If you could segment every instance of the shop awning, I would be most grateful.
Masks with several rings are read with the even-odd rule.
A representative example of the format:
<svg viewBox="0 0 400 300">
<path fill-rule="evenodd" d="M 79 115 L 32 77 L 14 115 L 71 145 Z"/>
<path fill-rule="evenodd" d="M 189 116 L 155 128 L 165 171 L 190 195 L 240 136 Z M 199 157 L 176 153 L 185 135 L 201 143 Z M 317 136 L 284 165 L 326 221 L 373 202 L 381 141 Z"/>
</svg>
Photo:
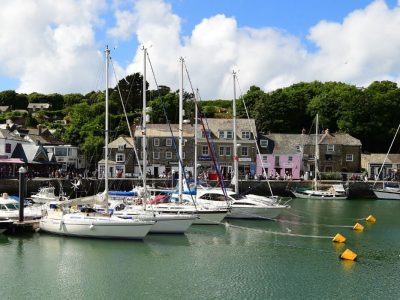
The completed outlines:
<svg viewBox="0 0 400 300">
<path fill-rule="evenodd" d="M 10 159 L 0 159 L 0 164 L 2 163 L 17 164 L 24 164 L 24 161 L 20 160 L 21 159 L 12 158 Z"/>
</svg>

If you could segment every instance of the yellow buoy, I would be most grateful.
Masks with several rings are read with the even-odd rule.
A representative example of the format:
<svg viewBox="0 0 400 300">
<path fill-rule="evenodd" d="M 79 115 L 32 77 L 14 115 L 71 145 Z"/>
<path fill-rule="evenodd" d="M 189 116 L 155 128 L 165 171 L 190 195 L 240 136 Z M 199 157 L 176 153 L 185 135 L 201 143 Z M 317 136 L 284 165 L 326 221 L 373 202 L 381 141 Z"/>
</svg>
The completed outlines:
<svg viewBox="0 0 400 300">
<path fill-rule="evenodd" d="M 376 219 L 373 215 L 369 215 L 366 219 L 367 222 L 371 223 L 375 223 L 376 221 Z"/>
<path fill-rule="evenodd" d="M 353 226 L 353 230 L 359 231 L 363 231 L 364 230 L 364 226 L 359 223 L 357 223 Z"/>
<path fill-rule="evenodd" d="M 355 261 L 357 257 L 357 254 L 350 250 L 351 249 L 346 249 L 340 256 L 340 258 L 344 260 L 348 260 Z"/>
<path fill-rule="evenodd" d="M 346 239 L 344 236 L 338 233 L 337 233 L 333 239 L 332 241 L 334 242 L 341 243 L 345 243 Z"/>
</svg>

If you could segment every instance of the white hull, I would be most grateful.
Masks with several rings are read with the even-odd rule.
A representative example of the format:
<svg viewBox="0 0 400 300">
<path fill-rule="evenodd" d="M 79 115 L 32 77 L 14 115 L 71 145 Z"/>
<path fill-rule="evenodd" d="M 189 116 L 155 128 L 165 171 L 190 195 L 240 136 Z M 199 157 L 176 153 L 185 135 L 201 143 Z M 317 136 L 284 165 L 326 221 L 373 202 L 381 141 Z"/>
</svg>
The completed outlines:
<svg viewBox="0 0 400 300">
<path fill-rule="evenodd" d="M 154 215 L 150 213 L 144 214 L 129 213 L 129 211 L 122 211 L 118 212 L 114 212 L 115 215 L 124 218 L 134 218 L 145 221 L 153 221 L 156 223 L 150 228 L 150 233 L 178 234 L 182 234 L 186 232 L 198 217 L 196 215 L 172 214 L 158 214 Z"/>
<path fill-rule="evenodd" d="M 40 208 L 34 209 L 24 208 L 24 220 L 28 220 L 39 219 L 42 217 L 42 212 Z M 19 218 L 19 210 L 12 210 L 8 211 L 0 211 L 0 218 L 7 218 L 13 220 L 18 220 Z"/>
<path fill-rule="evenodd" d="M 373 190 L 373 191 L 375 195 L 378 199 L 398 200 L 400 200 L 400 192 L 393 192 L 381 190 Z"/>
<path fill-rule="evenodd" d="M 296 198 L 309 199 L 315 199 L 320 200 L 325 199 L 344 200 L 348 199 L 347 198 L 347 196 L 336 195 L 332 195 L 324 194 L 326 195 L 310 194 L 306 194 L 293 191 L 292 192 Z"/>
<path fill-rule="evenodd" d="M 121 219 L 117 217 L 105 217 L 93 216 L 82 213 L 70 214 L 62 215 L 62 213 L 53 213 L 49 212 L 51 216 L 44 216 L 40 222 L 40 229 L 43 231 L 55 234 L 70 236 L 97 238 L 122 239 L 143 239 L 150 230 L 154 223 L 154 222 L 127 220 Z"/>
<path fill-rule="evenodd" d="M 228 210 L 226 209 L 208 209 L 200 207 L 195 208 L 194 206 L 187 206 L 171 203 L 166 204 L 153 205 L 153 210 L 164 213 L 187 214 L 194 214 L 198 216 L 198 218 L 194 220 L 193 225 L 216 225 L 220 224 L 223 219 L 227 216 Z"/>
</svg>

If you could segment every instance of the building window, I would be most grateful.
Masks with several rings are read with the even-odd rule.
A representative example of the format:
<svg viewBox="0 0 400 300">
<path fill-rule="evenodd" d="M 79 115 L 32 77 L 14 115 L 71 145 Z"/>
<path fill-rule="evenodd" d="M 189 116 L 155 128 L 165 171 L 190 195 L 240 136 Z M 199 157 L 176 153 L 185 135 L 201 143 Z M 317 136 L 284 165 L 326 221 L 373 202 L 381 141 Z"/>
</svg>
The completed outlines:
<svg viewBox="0 0 400 300">
<path fill-rule="evenodd" d="M 227 156 L 231 156 L 231 147 L 225 147 L 225 155 Z"/>
<path fill-rule="evenodd" d="M 160 145 L 160 141 L 159 138 L 154 138 L 153 141 L 153 145 L 157 147 Z"/>
<path fill-rule="evenodd" d="M 325 160 L 328 161 L 332 161 L 333 159 L 333 155 L 329 154 L 325 154 Z"/>
<path fill-rule="evenodd" d="M 202 146 L 202 148 L 201 155 L 206 156 L 208 156 L 209 155 L 208 146 Z"/>
<path fill-rule="evenodd" d="M 233 137 L 233 131 L 221 131 L 223 130 L 219 131 L 219 138 L 222 139 L 232 139 Z"/>
<path fill-rule="evenodd" d="M 5 146 L 5 153 L 11 153 L 11 144 L 10 143 L 6 143 Z"/>
<path fill-rule="evenodd" d="M 153 152 L 153 159 L 158 159 L 156 160 L 160 159 L 160 153 L 158 152 Z"/>
<path fill-rule="evenodd" d="M 249 131 L 242 131 L 242 139 L 250 139 L 251 137 L 251 132 Z"/>
<path fill-rule="evenodd" d="M 301 146 L 300 145 L 296 145 L 296 150 L 297 152 L 301 152 Z"/>
<path fill-rule="evenodd" d="M 165 153 L 165 158 L 168 159 L 172 159 L 172 152 L 168 151 L 166 152 Z"/>
<path fill-rule="evenodd" d="M 166 146 L 170 146 L 168 147 L 172 146 L 172 138 L 167 138 L 166 141 Z"/>
<path fill-rule="evenodd" d="M 125 144 L 121 145 L 118 145 L 118 151 L 124 151 L 125 148 Z"/>
<path fill-rule="evenodd" d="M 353 154 L 346 154 L 346 161 L 352 162 L 354 159 Z"/>
<path fill-rule="evenodd" d="M 279 167 L 280 165 L 280 157 L 279 156 L 275 156 L 275 166 Z"/>
<path fill-rule="evenodd" d="M 219 155 L 222 156 L 231 156 L 231 147 L 225 146 L 220 146 L 219 149 Z"/>
<path fill-rule="evenodd" d="M 330 152 L 334 152 L 334 145 L 327 145 L 327 151 Z"/>
<path fill-rule="evenodd" d="M 267 148 L 268 146 L 268 140 L 260 140 L 260 146 L 263 148 Z"/>
<path fill-rule="evenodd" d="M 57 147 L 59 148 L 55 148 L 55 155 L 58 156 L 67 156 L 68 154 L 68 150 L 67 148 L 63 148 Z"/>
<path fill-rule="evenodd" d="M 288 156 L 288 163 L 292 163 L 293 161 L 293 157 L 292 156 Z"/>
<path fill-rule="evenodd" d="M 125 155 L 121 153 L 117 153 L 119 154 L 116 154 L 116 162 L 121 163 L 119 162 L 124 162 L 125 160 Z"/>
<path fill-rule="evenodd" d="M 241 156 L 248 156 L 249 155 L 248 151 L 248 147 L 241 147 Z"/>
</svg>

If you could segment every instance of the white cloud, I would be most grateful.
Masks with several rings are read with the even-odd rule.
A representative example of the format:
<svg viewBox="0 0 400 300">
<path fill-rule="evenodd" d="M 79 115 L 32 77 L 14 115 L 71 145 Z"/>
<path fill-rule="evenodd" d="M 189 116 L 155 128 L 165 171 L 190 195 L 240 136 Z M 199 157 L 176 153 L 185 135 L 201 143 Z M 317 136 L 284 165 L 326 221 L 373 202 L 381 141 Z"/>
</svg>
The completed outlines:
<svg viewBox="0 0 400 300">
<path fill-rule="evenodd" d="M 255 84 L 267 90 L 271 90 L 298 82 L 316 80 L 325 81 L 336 80 L 364 86 L 375 80 L 391 79 L 395 81 L 399 78 L 400 61 L 399 57 L 400 39 L 398 32 L 400 28 L 400 11 L 398 7 L 391 9 L 381 0 L 377 0 L 365 8 L 350 13 L 341 23 L 322 21 L 310 29 L 309 40 L 317 45 L 317 50 L 313 52 L 308 51 L 298 38 L 286 32 L 271 28 L 239 28 L 234 18 L 219 15 L 204 19 L 194 29 L 190 36 L 180 39 L 180 20 L 163 1 L 159 0 L 137 2 L 133 15 L 137 17 L 137 36 L 139 43 L 152 44 L 151 54 L 159 81 L 174 88 L 178 88 L 178 57 L 184 55 L 194 83 L 202 92 L 203 98 L 232 98 L 232 82 L 230 75 L 233 68 L 238 68 L 242 89 L 245 93 L 250 85 Z M 129 72 L 142 71 L 140 52 L 128 68 Z"/>
<path fill-rule="evenodd" d="M 93 26 L 102 24 L 97 12 L 104 8 L 104 1 L 97 1 L 83 0 L 79 1 L 69 0 L 60 1 L 44 0 L 7 0 L 2 2 L 2 8 L 0 15 L 2 22 L 2 33 L 0 37 L 0 48 L 7 51 L 0 51 L 0 73 L 17 78 L 21 81 L 17 92 L 30 92 L 34 91 L 45 93 L 60 92 L 58 93 L 86 91 L 97 88 L 96 84 L 98 75 L 94 72 L 99 64 L 99 54 L 97 50 Z"/>
<path fill-rule="evenodd" d="M 274 28 L 259 28 L 239 27 L 234 17 L 228 17 L 222 14 L 204 18 L 188 36 L 182 36 L 181 29 L 182 18 L 174 13 L 171 6 L 163 0 L 104 0 L 100 1 L 82 0 L 4 0 L 0 12 L 0 17 L 3 21 L 0 39 L 0 74 L 20 79 L 19 92 L 86 92 L 100 87 L 99 78 L 102 55 L 98 50 L 100 46 L 95 30 L 99 28 L 116 40 L 128 40 L 135 36 L 139 44 L 148 48 L 158 82 L 177 90 L 179 83 L 179 56 L 185 58 L 194 86 L 199 88 L 203 99 L 232 98 L 232 69 L 237 69 L 243 93 L 254 83 L 267 91 L 302 81 L 318 80 L 322 81 L 335 80 L 365 86 L 376 80 L 387 80 L 400 81 L 400 38 L 398 34 L 400 27 L 400 7 L 389 8 L 383 0 L 376 0 L 366 7 L 352 12 L 340 22 L 330 22 L 323 20 L 309 29 L 308 41 L 316 46 L 316 50 L 310 52 L 299 38 L 287 32 Z M 132 60 L 128 66 L 121 62 L 113 61 L 120 79 L 123 67 L 127 73 L 142 72 L 142 54 L 140 46 L 132 50 Z M 115 19 L 115 26 L 107 30 L 103 18 L 106 7 Z M 152 84 L 152 77 L 149 70 L 148 79 Z M 189 90 L 187 79 L 184 87 Z"/>
</svg>

